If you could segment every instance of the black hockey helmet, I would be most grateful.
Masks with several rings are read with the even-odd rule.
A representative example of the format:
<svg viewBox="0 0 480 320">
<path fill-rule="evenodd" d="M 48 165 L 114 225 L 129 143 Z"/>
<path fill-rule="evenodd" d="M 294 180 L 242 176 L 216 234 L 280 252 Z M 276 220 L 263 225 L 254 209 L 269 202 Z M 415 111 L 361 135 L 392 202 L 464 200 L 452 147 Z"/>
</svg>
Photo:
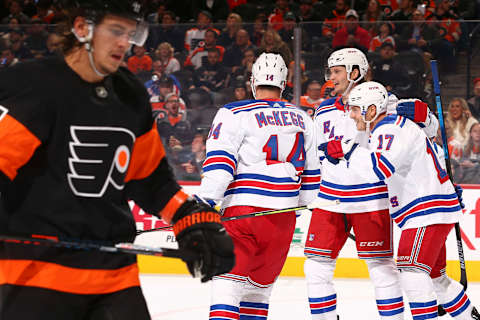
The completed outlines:
<svg viewBox="0 0 480 320">
<path fill-rule="evenodd" d="M 138 46 L 143 46 L 148 36 L 148 24 L 145 22 L 144 17 L 146 8 L 142 1 L 138 0 L 63 0 L 63 7 L 68 10 L 74 10 L 82 13 L 76 15 L 85 15 L 85 18 L 91 21 L 95 24 L 100 22 L 103 17 L 108 14 L 123 17 L 137 21 L 137 29 L 135 34 L 131 36 L 130 43 L 134 44 Z"/>
<path fill-rule="evenodd" d="M 106 14 L 111 14 L 126 17 L 138 21 L 143 21 L 146 8 L 145 7 L 142 1 L 136 0 L 63 0 L 63 6 L 67 9 L 84 9 L 93 19 Z"/>
</svg>

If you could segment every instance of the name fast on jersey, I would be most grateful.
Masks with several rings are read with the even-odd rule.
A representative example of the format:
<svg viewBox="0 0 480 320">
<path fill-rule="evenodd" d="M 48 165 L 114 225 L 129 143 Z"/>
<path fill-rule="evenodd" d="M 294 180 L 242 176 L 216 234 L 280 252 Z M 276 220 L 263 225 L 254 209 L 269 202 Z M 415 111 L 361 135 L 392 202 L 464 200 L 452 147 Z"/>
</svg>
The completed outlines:
<svg viewBox="0 0 480 320">
<path fill-rule="evenodd" d="M 256 119 L 259 127 L 271 125 L 278 126 L 288 126 L 292 125 L 297 126 L 305 130 L 305 125 L 302 116 L 292 111 L 268 111 L 266 112 L 260 112 L 255 114 Z"/>
</svg>

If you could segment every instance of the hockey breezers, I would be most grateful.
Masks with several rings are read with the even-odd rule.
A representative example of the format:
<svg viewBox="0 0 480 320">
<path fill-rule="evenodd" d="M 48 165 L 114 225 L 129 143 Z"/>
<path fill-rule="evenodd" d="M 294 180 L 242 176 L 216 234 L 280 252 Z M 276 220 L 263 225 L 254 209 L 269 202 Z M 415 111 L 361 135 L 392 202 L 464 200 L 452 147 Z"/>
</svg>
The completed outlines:
<svg viewBox="0 0 480 320">
<path fill-rule="evenodd" d="M 437 60 L 431 60 L 431 67 L 433 79 L 435 97 L 438 116 L 442 139 L 444 153 L 447 172 L 452 183 L 453 183 L 453 177 L 451 167 L 451 163 L 448 149 L 448 145 L 443 112 L 440 93 L 440 85 L 437 64 Z M 463 246 L 462 242 L 460 226 L 458 222 L 454 225 L 456 237 L 457 247 L 459 259 L 460 269 L 460 282 L 466 291 L 468 285 Z M 445 311 L 439 305 L 439 315 L 444 315 Z"/>
<path fill-rule="evenodd" d="M 337 205 L 341 202 L 338 200 L 316 200 L 305 206 L 300 206 L 281 209 L 277 209 L 257 212 L 252 213 L 238 216 L 230 217 L 225 217 L 221 219 L 222 222 L 229 221 L 237 220 L 246 218 L 250 218 L 263 216 L 276 214 L 308 209 L 311 210 L 315 209 L 330 206 Z M 138 230 L 136 235 L 142 234 L 148 232 L 158 231 L 168 229 L 173 226 L 166 226 L 164 227 L 157 228 L 146 230 Z"/>
<path fill-rule="evenodd" d="M 131 243 L 119 243 L 111 245 L 105 245 L 93 242 L 85 241 L 76 241 L 64 239 L 59 239 L 55 237 L 38 235 L 32 235 L 31 237 L 21 236 L 0 235 L 0 241 L 15 244 L 38 245 L 65 248 L 69 248 L 79 250 L 96 250 L 111 253 L 121 253 L 145 255 L 187 259 L 195 260 L 198 256 L 192 252 L 188 252 L 176 249 L 160 248 L 150 247 L 138 245 Z"/>
</svg>

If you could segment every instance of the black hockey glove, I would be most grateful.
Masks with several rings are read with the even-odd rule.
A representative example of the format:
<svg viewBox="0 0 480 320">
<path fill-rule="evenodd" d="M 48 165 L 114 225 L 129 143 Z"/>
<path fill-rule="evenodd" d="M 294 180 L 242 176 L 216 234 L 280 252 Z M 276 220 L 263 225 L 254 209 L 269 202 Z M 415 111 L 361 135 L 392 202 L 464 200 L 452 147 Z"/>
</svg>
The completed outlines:
<svg viewBox="0 0 480 320">
<path fill-rule="evenodd" d="M 233 267 L 235 263 L 234 247 L 232 240 L 221 223 L 220 214 L 207 205 L 191 200 L 187 200 L 177 211 L 172 219 L 173 229 L 180 249 L 199 254 L 197 259 L 188 258 L 183 259 L 186 263 L 191 274 L 195 277 L 201 275 L 201 282 L 206 282 L 214 276 L 229 272 Z"/>
</svg>

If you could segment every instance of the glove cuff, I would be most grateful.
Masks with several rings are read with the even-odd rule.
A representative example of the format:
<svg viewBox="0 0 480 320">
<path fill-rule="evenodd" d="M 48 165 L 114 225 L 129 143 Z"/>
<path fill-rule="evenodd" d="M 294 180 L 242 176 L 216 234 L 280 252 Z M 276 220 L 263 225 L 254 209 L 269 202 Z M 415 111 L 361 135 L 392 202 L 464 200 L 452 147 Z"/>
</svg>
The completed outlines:
<svg viewBox="0 0 480 320">
<path fill-rule="evenodd" d="M 211 224 L 212 229 L 218 229 L 221 224 L 221 218 L 220 214 L 212 210 L 211 208 L 204 204 L 200 204 L 193 200 L 187 200 L 177 211 L 172 220 L 173 224 L 174 222 L 173 229 L 174 233 L 177 238 L 184 230 L 188 228 L 193 229 L 197 225 L 201 225 L 203 226 Z"/>
</svg>

